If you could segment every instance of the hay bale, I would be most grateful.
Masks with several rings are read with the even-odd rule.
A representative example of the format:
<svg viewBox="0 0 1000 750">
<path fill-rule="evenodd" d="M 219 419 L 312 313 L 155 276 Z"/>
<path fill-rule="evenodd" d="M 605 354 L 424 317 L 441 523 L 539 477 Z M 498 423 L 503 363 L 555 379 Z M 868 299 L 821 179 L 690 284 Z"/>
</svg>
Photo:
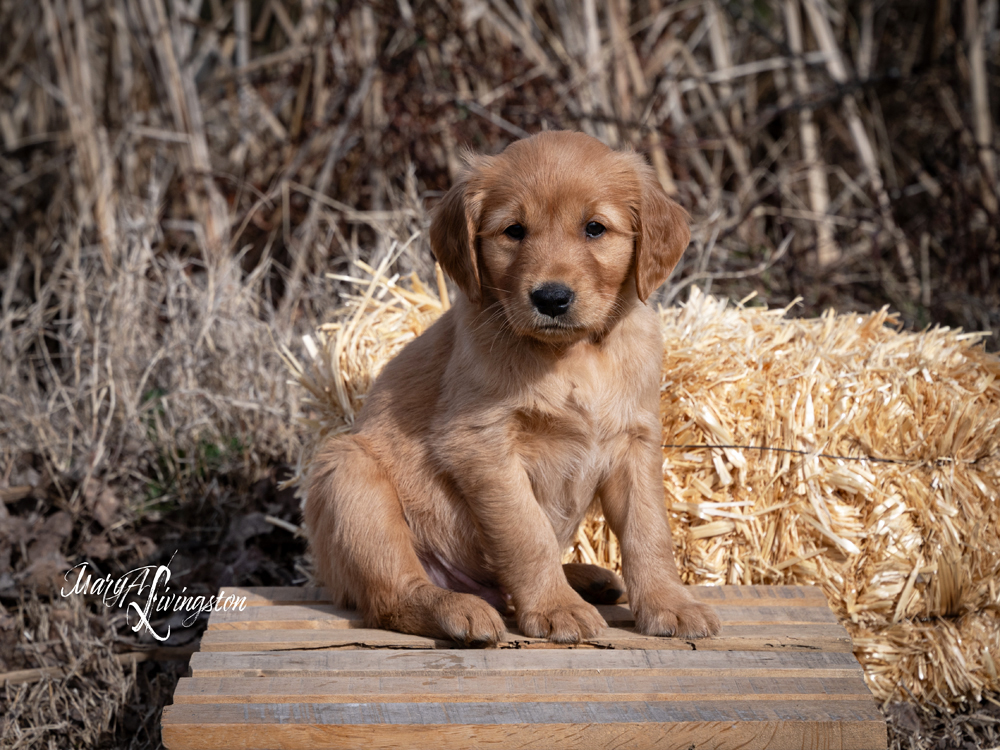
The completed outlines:
<svg viewBox="0 0 1000 750">
<path fill-rule="evenodd" d="M 738 449 L 665 449 L 664 476 L 684 574 L 689 582 L 814 584 L 822 586 L 833 609 L 848 628 L 873 691 L 881 699 L 906 699 L 951 706 L 999 689 L 995 659 L 1000 656 L 998 498 L 1000 491 L 1000 360 L 974 346 L 981 336 L 942 329 L 903 334 L 891 327 L 896 319 L 885 310 L 866 315 L 828 313 L 817 320 L 788 319 L 784 310 L 733 308 L 694 289 L 686 306 L 663 311 L 665 350 L 662 408 L 665 444 L 718 444 L 778 447 L 804 453 Z"/>
<path fill-rule="evenodd" d="M 664 440 L 664 480 L 681 574 L 688 583 L 807 584 L 822 586 L 830 604 L 850 632 L 873 693 L 881 700 L 910 700 L 952 708 L 1000 691 L 1000 539 L 1000 359 L 976 346 L 982 335 L 938 328 L 918 333 L 900 332 L 887 309 L 867 315 L 828 313 L 814 320 L 787 318 L 787 309 L 734 306 L 692 288 L 687 304 L 661 311 L 665 343 L 661 408 Z M 374 378 L 388 360 L 432 322 L 448 304 L 413 275 L 404 284 L 369 268 L 372 280 L 353 279 L 361 291 L 347 300 L 336 322 L 322 326 L 306 343 L 312 360 L 304 365 L 288 355 L 314 413 L 304 421 L 312 441 L 349 429 Z M 619 547 L 602 517 L 588 518 L 564 559 L 620 567 Z"/>
</svg>

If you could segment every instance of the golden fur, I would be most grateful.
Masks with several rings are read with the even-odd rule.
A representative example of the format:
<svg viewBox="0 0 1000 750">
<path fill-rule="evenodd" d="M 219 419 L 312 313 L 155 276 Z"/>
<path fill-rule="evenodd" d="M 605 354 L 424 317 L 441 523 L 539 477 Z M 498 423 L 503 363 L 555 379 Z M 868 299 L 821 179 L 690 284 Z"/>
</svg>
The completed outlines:
<svg viewBox="0 0 1000 750">
<path fill-rule="evenodd" d="M 597 502 L 620 541 L 625 581 L 639 631 L 656 635 L 706 636 L 720 629 L 715 613 L 692 598 L 677 576 L 663 495 L 659 391 L 662 345 L 657 316 L 644 301 L 669 275 L 689 241 L 686 212 L 665 196 L 648 165 L 637 154 L 616 152 L 582 133 L 548 132 L 514 143 L 496 157 L 475 157 L 434 213 L 430 243 L 442 267 L 465 294 L 451 310 L 389 363 L 368 395 L 352 434 L 328 440 L 313 461 L 305 512 L 318 571 L 338 604 L 358 607 L 369 625 L 472 643 L 492 643 L 504 638 L 505 628 L 497 609 L 512 603 L 522 633 L 566 643 L 595 636 L 607 623 L 581 593 L 594 601 L 614 600 L 623 587 L 616 575 L 590 566 L 560 566 L 560 558 L 592 503 Z"/>
</svg>

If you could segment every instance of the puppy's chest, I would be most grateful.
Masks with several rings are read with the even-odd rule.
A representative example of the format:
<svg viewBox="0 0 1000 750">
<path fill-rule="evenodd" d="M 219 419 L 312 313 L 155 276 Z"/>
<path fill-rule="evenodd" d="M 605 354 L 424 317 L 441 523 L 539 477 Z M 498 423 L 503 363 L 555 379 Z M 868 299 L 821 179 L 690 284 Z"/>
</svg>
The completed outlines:
<svg viewBox="0 0 1000 750">
<path fill-rule="evenodd" d="M 537 499 L 552 522 L 558 536 L 571 536 L 593 498 L 614 454 L 613 444 L 634 425 L 639 399 L 634 378 L 622 378 L 622 374 L 581 362 L 572 371 L 554 373 L 550 380 L 543 379 L 514 413 L 515 430 L 514 446 L 529 476 Z"/>
<path fill-rule="evenodd" d="M 622 358 L 584 351 L 584 353 L 567 359 L 533 382 L 522 393 L 517 411 L 522 437 L 527 440 L 540 440 L 555 450 L 560 443 L 566 443 L 568 449 L 602 443 L 631 428 L 635 423 L 644 392 L 650 385 L 639 370 Z"/>
<path fill-rule="evenodd" d="M 530 419 L 524 420 L 524 431 L 529 434 L 535 433 L 548 439 L 558 438 L 561 432 L 569 436 L 576 436 L 580 433 L 596 433 L 614 427 L 614 401 L 628 401 L 632 394 L 614 387 L 621 375 L 620 368 L 613 367 L 604 360 L 595 356 L 577 356 L 559 364 L 527 384 L 520 395 L 518 411 Z"/>
</svg>

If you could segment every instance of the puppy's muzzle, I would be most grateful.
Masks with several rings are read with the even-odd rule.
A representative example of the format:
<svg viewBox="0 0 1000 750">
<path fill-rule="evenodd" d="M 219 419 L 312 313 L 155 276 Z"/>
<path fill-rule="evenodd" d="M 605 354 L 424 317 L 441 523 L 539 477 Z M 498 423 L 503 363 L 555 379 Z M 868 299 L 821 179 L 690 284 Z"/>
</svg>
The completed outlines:
<svg viewBox="0 0 1000 750">
<path fill-rule="evenodd" d="M 573 290 L 563 284 L 556 282 L 546 282 L 532 291 L 529 296 L 533 305 L 538 312 L 554 319 L 566 313 L 575 297 Z"/>
</svg>

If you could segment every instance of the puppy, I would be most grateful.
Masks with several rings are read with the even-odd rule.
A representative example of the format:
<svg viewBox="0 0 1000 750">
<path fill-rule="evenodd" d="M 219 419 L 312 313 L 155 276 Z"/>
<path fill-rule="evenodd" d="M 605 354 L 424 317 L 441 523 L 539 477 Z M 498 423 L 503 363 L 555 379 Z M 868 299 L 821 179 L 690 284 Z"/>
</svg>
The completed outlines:
<svg viewBox="0 0 1000 750">
<path fill-rule="evenodd" d="M 620 541 L 625 582 L 638 630 L 652 635 L 696 637 L 717 633 L 720 624 L 712 610 L 694 600 L 681 583 L 675 566 L 663 492 L 659 390 L 663 346 L 657 316 L 644 301 L 668 277 L 690 239 L 686 213 L 663 193 L 650 167 L 637 154 L 616 152 L 586 134 L 548 131 L 514 143 L 496 157 L 475 157 L 434 213 L 429 239 L 439 263 L 465 296 L 389 363 L 369 393 L 351 434 L 328 440 L 312 462 L 305 513 L 318 570 L 336 603 L 359 608 L 367 625 L 479 645 L 503 640 L 506 628 L 497 609 L 512 604 L 522 634 L 571 643 L 597 635 L 607 623 L 585 598 L 615 600 L 622 586 L 616 575 L 590 566 L 560 566 L 560 559 L 591 504 L 597 504 Z"/>
</svg>

